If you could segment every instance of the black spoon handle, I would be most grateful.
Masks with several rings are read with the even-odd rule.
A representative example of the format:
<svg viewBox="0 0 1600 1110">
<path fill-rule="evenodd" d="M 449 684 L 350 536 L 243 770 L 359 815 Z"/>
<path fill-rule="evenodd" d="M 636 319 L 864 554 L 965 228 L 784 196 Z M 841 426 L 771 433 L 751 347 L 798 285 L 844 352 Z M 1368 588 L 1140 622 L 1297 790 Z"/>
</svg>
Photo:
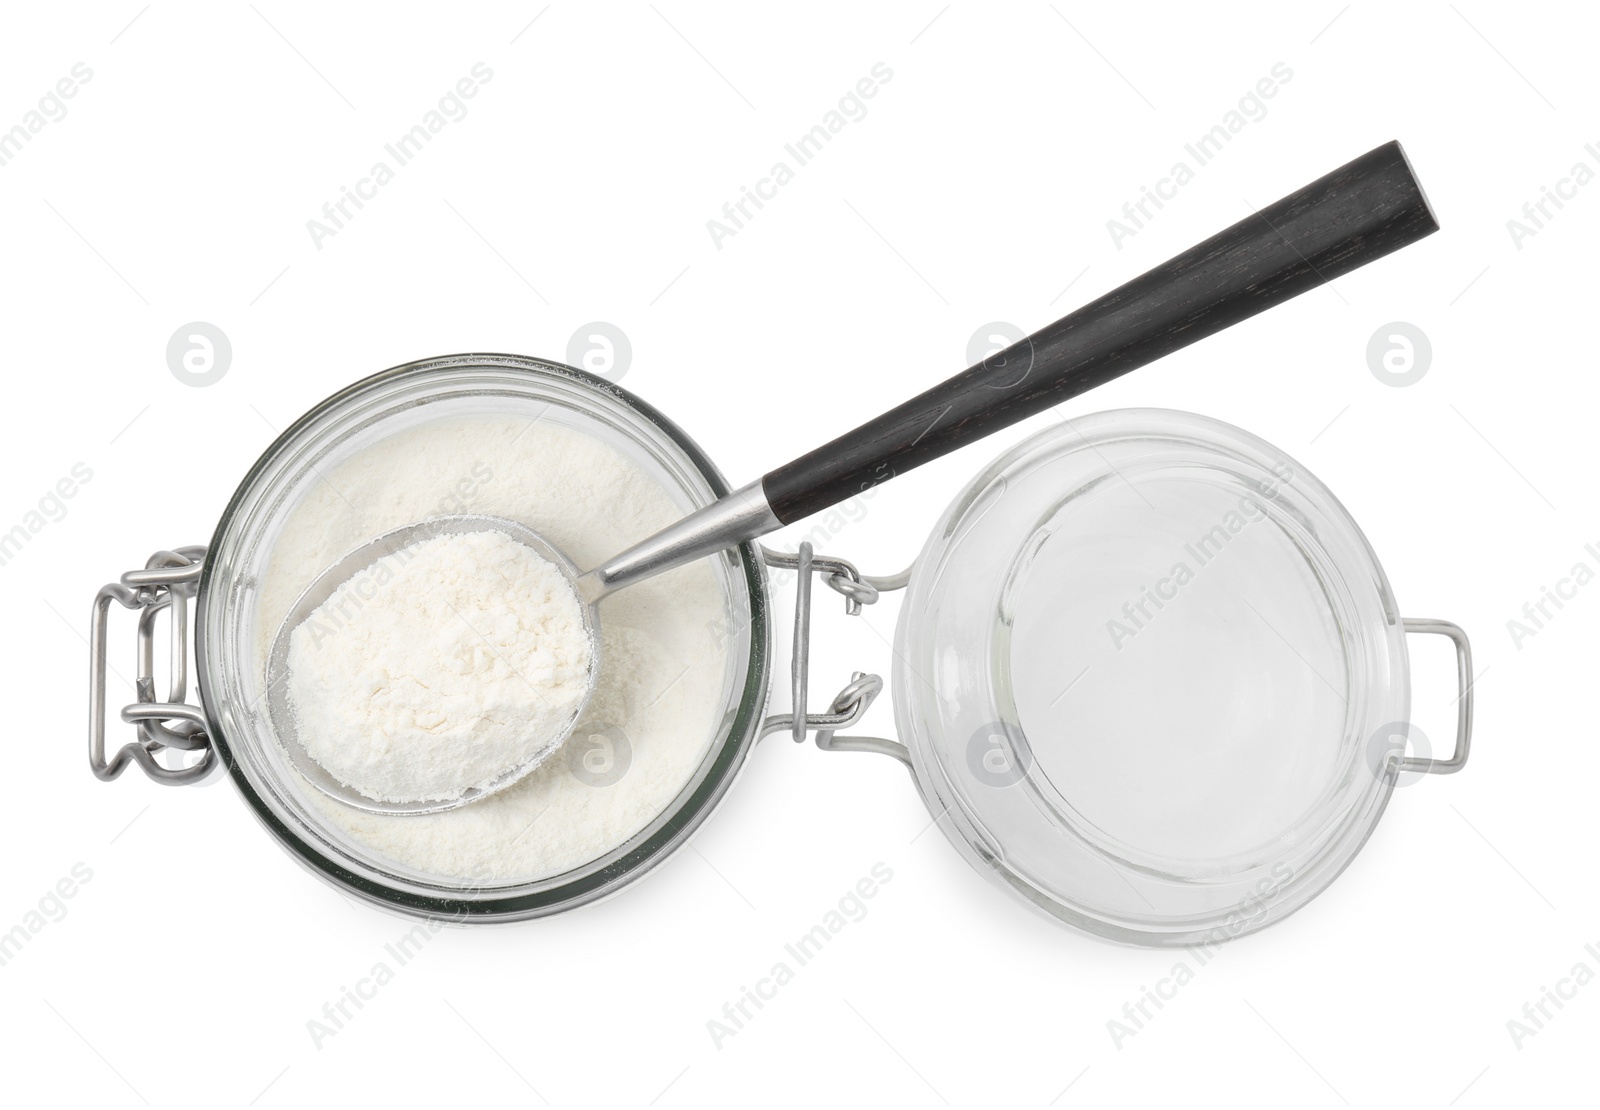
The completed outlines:
<svg viewBox="0 0 1600 1110">
<path fill-rule="evenodd" d="M 1358 158 L 982 362 L 825 445 L 765 475 L 760 483 L 775 519 L 786 525 L 833 505 L 875 485 L 1139 367 L 1422 238 L 1439 228 L 1398 142 L 1390 142 Z"/>
</svg>

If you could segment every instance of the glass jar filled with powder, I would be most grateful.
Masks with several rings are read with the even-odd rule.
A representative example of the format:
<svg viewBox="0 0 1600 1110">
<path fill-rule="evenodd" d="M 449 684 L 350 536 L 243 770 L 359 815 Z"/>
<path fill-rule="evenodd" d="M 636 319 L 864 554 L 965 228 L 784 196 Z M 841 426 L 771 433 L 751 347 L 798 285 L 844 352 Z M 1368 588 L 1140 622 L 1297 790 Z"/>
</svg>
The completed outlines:
<svg viewBox="0 0 1600 1110">
<path fill-rule="evenodd" d="M 218 717 L 214 746 L 240 788 L 274 834 L 311 868 L 368 898 L 415 912 L 496 919 L 535 916 L 597 899 L 649 870 L 682 844 L 721 799 L 756 736 L 767 686 L 765 570 L 749 546 L 672 571 L 602 601 L 603 651 L 593 696 L 563 748 L 514 785 L 460 808 L 432 814 L 394 815 L 355 809 L 311 787 L 283 757 L 266 688 L 266 654 L 286 612 L 325 566 L 371 537 L 418 521 L 470 512 L 521 521 L 581 560 L 599 561 L 727 491 L 721 476 L 685 435 L 656 411 L 620 391 L 559 366 L 513 356 L 457 356 L 406 365 L 360 382 L 307 414 L 280 438 L 241 485 L 210 546 L 196 627 L 202 696 Z"/>
</svg>

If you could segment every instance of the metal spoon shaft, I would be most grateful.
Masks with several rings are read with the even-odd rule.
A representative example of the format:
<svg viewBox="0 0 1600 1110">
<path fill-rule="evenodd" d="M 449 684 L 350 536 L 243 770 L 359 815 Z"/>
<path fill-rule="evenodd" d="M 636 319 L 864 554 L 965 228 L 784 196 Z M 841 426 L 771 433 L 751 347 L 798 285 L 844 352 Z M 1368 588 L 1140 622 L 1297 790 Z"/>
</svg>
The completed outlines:
<svg viewBox="0 0 1600 1110">
<path fill-rule="evenodd" d="M 732 492 L 630 548 L 580 577 L 576 586 L 584 603 L 592 605 L 607 594 L 646 578 L 776 530 L 781 525 L 767 501 L 760 480 Z"/>
</svg>

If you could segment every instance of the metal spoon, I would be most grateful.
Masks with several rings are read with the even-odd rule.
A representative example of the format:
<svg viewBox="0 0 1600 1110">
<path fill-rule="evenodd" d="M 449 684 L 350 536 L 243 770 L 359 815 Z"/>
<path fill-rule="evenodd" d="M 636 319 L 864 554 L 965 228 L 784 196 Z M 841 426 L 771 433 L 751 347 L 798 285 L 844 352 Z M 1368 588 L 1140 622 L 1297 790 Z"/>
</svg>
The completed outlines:
<svg viewBox="0 0 1600 1110">
<path fill-rule="evenodd" d="M 299 735 L 298 719 L 289 695 L 291 636 L 336 590 L 411 546 L 444 535 L 497 531 L 529 547 L 533 552 L 562 571 L 569 582 L 580 581 L 579 572 L 565 554 L 523 523 L 495 516 L 463 514 L 426 520 L 387 532 L 353 550 L 322 572 L 301 594 L 282 621 L 270 647 L 266 676 L 268 710 L 274 730 L 294 768 L 318 790 L 354 807 L 377 813 L 416 814 L 439 812 L 467 804 L 509 786 L 529 773 L 561 746 L 593 696 L 598 672 L 600 635 L 597 599 L 583 605 L 584 629 L 592 647 L 584 696 L 562 731 L 544 740 L 522 761 L 507 768 L 486 785 L 466 790 L 456 798 L 421 801 L 375 800 L 331 773 L 306 750 Z"/>
<path fill-rule="evenodd" d="M 1437 223 L 1398 143 L 1390 141 L 991 357 L 856 429 L 725 496 L 582 575 L 561 552 L 524 525 L 490 516 L 441 517 L 390 532 L 351 553 L 320 576 L 292 610 L 275 638 L 268 671 L 275 725 L 293 721 L 282 689 L 289 634 L 341 584 L 385 556 L 422 539 L 450 532 L 496 530 L 519 540 L 567 573 L 595 636 L 589 695 L 600 665 L 598 602 L 615 590 L 801 520 L 934 458 L 966 445 L 1436 232 Z M 278 728 L 291 761 L 315 787 L 358 808 L 387 813 L 422 813 L 454 808 L 513 784 L 563 743 L 582 711 L 561 734 L 540 747 L 539 756 L 511 769 L 489 786 L 444 803 L 379 803 L 339 783 L 306 754 L 291 726 Z"/>
</svg>

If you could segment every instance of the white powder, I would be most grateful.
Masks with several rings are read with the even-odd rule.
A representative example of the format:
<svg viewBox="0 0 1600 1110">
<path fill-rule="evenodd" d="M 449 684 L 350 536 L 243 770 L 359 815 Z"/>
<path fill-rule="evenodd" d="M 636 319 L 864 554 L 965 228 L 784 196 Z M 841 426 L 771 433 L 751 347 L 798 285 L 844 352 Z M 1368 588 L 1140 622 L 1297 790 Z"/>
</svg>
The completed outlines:
<svg viewBox="0 0 1600 1110">
<path fill-rule="evenodd" d="M 551 754 L 583 704 L 592 652 L 582 604 L 562 571 L 526 545 L 497 530 L 437 535 L 401 549 L 343 583 L 290 634 L 288 692 L 305 752 L 340 782 L 375 800 L 404 802 L 455 799 L 471 788 L 484 789 L 506 774 Z"/>
<path fill-rule="evenodd" d="M 320 813 L 333 834 L 351 839 L 368 853 L 444 881 L 492 885 L 554 876 L 588 863 L 624 844 L 667 808 L 694 776 L 721 727 L 732 684 L 723 634 L 728 616 L 722 587 L 708 562 L 701 560 L 605 597 L 600 606 L 601 660 L 594 696 L 564 748 L 515 785 L 482 800 L 444 813 L 416 816 L 367 814 L 327 797 L 307 784 L 302 792 L 312 817 Z M 270 639 L 299 595 L 321 571 L 352 549 L 382 533 L 426 518 L 469 512 L 516 518 L 587 569 L 682 517 L 675 499 L 624 453 L 595 437 L 546 419 L 464 415 L 446 417 L 390 435 L 329 470 L 288 514 L 261 580 L 257 634 L 258 672 L 263 674 Z"/>
</svg>

